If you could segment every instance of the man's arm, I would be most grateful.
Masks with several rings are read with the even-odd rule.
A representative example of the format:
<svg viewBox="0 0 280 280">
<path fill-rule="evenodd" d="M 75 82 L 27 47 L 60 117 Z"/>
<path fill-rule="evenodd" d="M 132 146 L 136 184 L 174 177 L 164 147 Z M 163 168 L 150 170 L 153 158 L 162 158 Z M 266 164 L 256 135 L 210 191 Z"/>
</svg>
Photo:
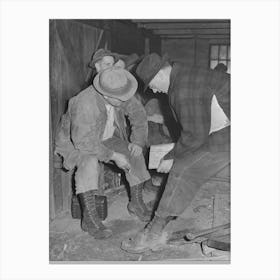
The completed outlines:
<svg viewBox="0 0 280 280">
<path fill-rule="evenodd" d="M 206 119 L 207 115 L 207 103 L 205 97 L 206 92 L 205 91 L 206 89 L 203 85 L 202 87 L 194 84 L 197 83 L 198 79 L 192 76 L 186 81 L 181 81 L 178 85 L 175 90 L 176 98 L 178 101 L 176 103 L 178 107 L 174 108 L 176 115 L 181 127 L 181 131 L 180 136 L 173 150 L 168 153 L 163 159 L 172 159 L 181 158 L 192 152 L 196 150 L 204 144 L 207 139 L 209 134 L 210 124 L 210 120 Z"/>
<path fill-rule="evenodd" d="M 131 99 L 126 102 L 124 107 L 126 115 L 128 116 L 131 125 L 132 131 L 130 139 L 131 143 L 135 144 L 143 148 L 147 143 L 148 135 L 148 125 L 146 112 L 141 102 L 139 101 L 134 97 L 131 98 Z"/>
</svg>

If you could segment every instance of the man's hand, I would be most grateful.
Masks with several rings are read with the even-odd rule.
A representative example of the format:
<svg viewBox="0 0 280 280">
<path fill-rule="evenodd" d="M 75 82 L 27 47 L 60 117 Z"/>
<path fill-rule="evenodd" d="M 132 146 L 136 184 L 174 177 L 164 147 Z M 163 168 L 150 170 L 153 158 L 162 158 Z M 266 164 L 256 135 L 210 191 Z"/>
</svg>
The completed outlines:
<svg viewBox="0 0 280 280">
<path fill-rule="evenodd" d="M 161 160 L 159 167 L 157 168 L 157 172 L 164 173 L 168 173 L 172 167 L 174 162 L 174 160 L 172 159 L 168 159 L 170 160 Z"/>
<path fill-rule="evenodd" d="M 115 162 L 117 166 L 125 171 L 129 171 L 131 167 L 129 162 L 126 156 L 120 153 L 114 152 L 112 157 L 111 159 Z"/>
<path fill-rule="evenodd" d="M 151 116 L 147 116 L 147 120 L 155 123 L 163 124 L 164 120 L 162 115 L 158 114 L 154 114 Z"/>
<path fill-rule="evenodd" d="M 136 157 L 141 155 L 143 150 L 142 147 L 139 146 L 139 145 L 131 143 L 128 144 L 128 149 L 131 153 L 131 155 Z"/>
</svg>

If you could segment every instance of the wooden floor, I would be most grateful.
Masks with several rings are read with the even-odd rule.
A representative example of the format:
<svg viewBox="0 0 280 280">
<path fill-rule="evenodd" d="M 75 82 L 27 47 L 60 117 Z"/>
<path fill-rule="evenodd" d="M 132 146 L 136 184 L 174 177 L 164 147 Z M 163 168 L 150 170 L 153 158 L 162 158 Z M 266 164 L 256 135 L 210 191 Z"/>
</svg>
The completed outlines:
<svg viewBox="0 0 280 280">
<path fill-rule="evenodd" d="M 107 240 L 97 240 L 81 230 L 79 220 L 74 220 L 69 213 L 65 213 L 60 217 L 56 218 L 50 225 L 50 237 L 49 258 L 50 262 L 137 262 L 164 262 L 179 263 L 184 262 L 189 263 L 196 262 L 200 263 L 209 262 L 224 262 L 228 263 L 230 260 L 230 253 L 217 250 L 211 249 L 211 257 L 204 255 L 201 250 L 200 244 L 168 245 L 159 252 L 148 253 L 137 255 L 127 253 L 120 249 L 121 241 L 132 236 L 138 231 L 143 228 L 145 224 L 130 216 L 126 210 L 126 206 L 128 201 L 126 192 L 122 192 L 114 198 L 109 207 L 109 215 L 105 222 L 106 226 L 112 229 L 113 233 L 113 237 Z M 192 230 L 196 230 L 209 228 L 229 222 L 230 214 L 230 184 L 227 182 L 215 181 L 210 181 L 203 186 L 196 196 L 192 203 L 178 219 L 169 223 L 166 229 L 171 232 L 187 228 Z M 156 193 L 146 191 L 144 195 L 146 202 L 153 200 Z"/>
</svg>

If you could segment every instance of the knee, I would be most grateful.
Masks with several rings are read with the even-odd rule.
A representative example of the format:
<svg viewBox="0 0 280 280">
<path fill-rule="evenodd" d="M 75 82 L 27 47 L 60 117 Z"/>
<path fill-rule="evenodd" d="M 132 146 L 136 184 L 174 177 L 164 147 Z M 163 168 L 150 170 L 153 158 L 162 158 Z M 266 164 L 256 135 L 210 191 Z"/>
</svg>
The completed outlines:
<svg viewBox="0 0 280 280">
<path fill-rule="evenodd" d="M 80 161 L 79 166 L 78 164 L 78 168 L 88 169 L 89 167 L 92 171 L 92 169 L 98 169 L 99 163 L 97 157 L 93 156 L 85 155 L 87 156 L 83 156 L 83 157 Z"/>
</svg>

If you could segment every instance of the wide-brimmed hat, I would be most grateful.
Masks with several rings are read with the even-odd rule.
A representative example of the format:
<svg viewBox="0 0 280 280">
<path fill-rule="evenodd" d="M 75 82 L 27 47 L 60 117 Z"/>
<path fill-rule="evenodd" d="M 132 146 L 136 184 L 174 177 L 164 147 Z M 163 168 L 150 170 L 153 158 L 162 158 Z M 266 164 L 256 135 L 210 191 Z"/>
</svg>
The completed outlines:
<svg viewBox="0 0 280 280">
<path fill-rule="evenodd" d="M 114 53 L 116 60 L 116 61 L 120 60 L 124 61 L 125 65 L 125 68 L 128 70 L 132 67 L 138 63 L 143 59 L 144 55 L 139 56 L 138 54 L 134 53 L 130 55 L 127 55 Z"/>
<path fill-rule="evenodd" d="M 100 93 L 105 96 L 112 97 L 118 99 L 122 101 L 126 101 L 132 97 L 135 93 L 137 89 L 138 85 L 137 81 L 131 73 L 126 70 L 122 69 L 118 67 L 112 67 L 102 71 L 96 75 L 94 79 L 93 84 L 96 90 Z"/>
<path fill-rule="evenodd" d="M 112 56 L 116 61 L 116 55 L 109 50 L 101 49 L 99 49 L 93 53 L 91 60 L 88 65 L 89 67 L 94 69 L 95 67 L 95 63 L 100 60 L 104 57 L 107 56 Z"/>
<path fill-rule="evenodd" d="M 144 90 L 145 92 L 147 88 L 152 79 L 153 79 L 168 59 L 168 55 L 166 54 L 162 57 L 155 53 L 151 53 L 145 57 L 144 58 L 139 64 L 136 70 L 136 73 L 139 78 L 144 82 Z"/>
</svg>

